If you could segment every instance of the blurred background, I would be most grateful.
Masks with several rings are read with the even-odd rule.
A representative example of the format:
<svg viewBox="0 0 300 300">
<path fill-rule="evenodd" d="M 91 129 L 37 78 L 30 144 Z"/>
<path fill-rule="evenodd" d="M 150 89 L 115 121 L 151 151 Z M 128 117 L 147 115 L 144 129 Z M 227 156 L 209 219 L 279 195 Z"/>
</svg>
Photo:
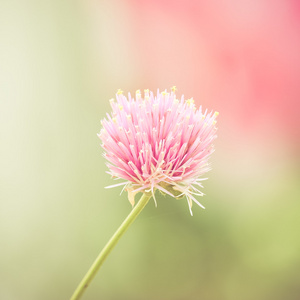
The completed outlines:
<svg viewBox="0 0 300 300">
<path fill-rule="evenodd" d="M 157 209 L 151 201 L 114 250 L 82 299 L 142 299 L 171 300 L 192 299 L 213 300 L 250 299 L 295 300 L 300 298 L 300 170 L 299 166 L 300 118 L 300 4 L 296 0 L 152 1 L 129 0 L 125 1 L 9 1 L 1 0 L 0 5 L 0 231 L 0 300 L 68 299 L 104 245 L 132 208 L 125 193 L 119 196 L 121 188 L 103 189 L 112 182 L 106 168 L 97 134 L 100 130 L 100 122 L 110 110 L 109 101 L 120 87 L 126 94 L 139 89 L 164 90 L 176 84 L 179 96 L 193 97 L 198 106 L 219 111 L 216 150 L 211 159 L 212 168 L 204 185 L 205 198 L 200 199 L 206 210 L 195 206 L 191 218 L 186 201 L 177 201 L 168 197 L 159 197 Z"/>
</svg>

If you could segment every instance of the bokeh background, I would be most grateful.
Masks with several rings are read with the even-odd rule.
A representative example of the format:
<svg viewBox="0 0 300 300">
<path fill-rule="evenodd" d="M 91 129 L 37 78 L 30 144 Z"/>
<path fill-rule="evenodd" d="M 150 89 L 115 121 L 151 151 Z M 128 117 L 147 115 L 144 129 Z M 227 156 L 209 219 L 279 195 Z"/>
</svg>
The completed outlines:
<svg viewBox="0 0 300 300">
<path fill-rule="evenodd" d="M 84 299 L 136 300 L 140 299 L 173 300 L 187 299 L 220 300 L 250 299 L 295 300 L 300 298 L 300 194 L 299 179 L 300 103 L 300 6 L 298 0 L 157 1 L 130 0 L 124 1 L 27 1 L 1 0 L 0 5 L 0 122 L 0 300 L 68 299 L 79 282 L 106 242 L 131 209 L 125 193 L 119 196 L 120 189 L 103 189 L 113 183 L 107 174 L 100 143 L 96 135 L 100 130 L 100 121 L 110 109 L 108 100 L 114 96 L 118 88 L 133 93 L 138 89 L 167 89 L 176 84 L 179 96 L 194 97 L 197 105 L 219 111 L 216 151 L 211 160 L 213 170 L 208 174 L 209 180 L 204 183 L 206 196 L 201 199 L 207 210 L 195 206 L 191 218 L 186 202 L 160 196 L 157 209 L 151 202 L 119 243 L 85 294 Z"/>
</svg>

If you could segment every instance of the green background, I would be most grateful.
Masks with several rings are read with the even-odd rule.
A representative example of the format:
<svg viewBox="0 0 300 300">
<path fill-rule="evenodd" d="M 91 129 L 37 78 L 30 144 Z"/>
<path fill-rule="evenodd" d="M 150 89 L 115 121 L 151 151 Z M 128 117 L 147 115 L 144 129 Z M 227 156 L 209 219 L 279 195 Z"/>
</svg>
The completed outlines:
<svg viewBox="0 0 300 300">
<path fill-rule="evenodd" d="M 134 93 L 136 89 L 162 89 L 177 85 L 179 95 L 183 92 L 190 98 L 194 93 L 186 88 L 186 73 L 180 79 L 173 77 L 171 70 L 169 78 L 154 79 L 148 84 L 141 71 L 140 63 L 130 51 L 130 44 L 138 37 L 128 31 L 129 9 L 136 5 L 135 1 L 88 2 L 56 1 L 1 1 L 0 18 L 1 93 L 0 198 L 0 298 L 4 300 L 27 299 L 68 299 L 81 279 L 104 245 L 132 208 L 125 193 L 119 195 L 121 188 L 103 189 L 113 183 L 108 174 L 97 134 L 100 130 L 100 121 L 110 109 L 108 100 L 113 97 L 118 88 Z M 210 109 L 220 110 L 218 138 L 215 144 L 216 150 L 211 159 L 213 169 L 204 183 L 204 197 L 200 199 L 206 210 L 193 206 L 194 217 L 190 216 L 186 201 L 158 196 L 158 207 L 151 201 L 111 254 L 82 299 L 175 299 L 201 299 L 206 300 L 257 299 L 299 299 L 300 258 L 299 215 L 300 206 L 298 141 L 291 135 L 271 132 L 269 136 L 254 129 L 250 130 L 240 125 L 234 108 L 222 111 L 217 100 L 208 105 Z M 203 102 L 196 98 L 197 106 Z"/>
</svg>

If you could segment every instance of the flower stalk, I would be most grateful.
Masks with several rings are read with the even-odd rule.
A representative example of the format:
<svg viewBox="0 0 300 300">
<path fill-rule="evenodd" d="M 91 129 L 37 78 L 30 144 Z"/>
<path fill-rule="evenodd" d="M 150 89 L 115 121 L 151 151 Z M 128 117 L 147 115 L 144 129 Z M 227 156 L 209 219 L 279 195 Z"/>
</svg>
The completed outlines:
<svg viewBox="0 0 300 300">
<path fill-rule="evenodd" d="M 76 300 L 80 299 L 83 294 L 95 276 L 105 260 L 109 254 L 115 246 L 119 240 L 143 209 L 146 205 L 151 197 L 151 193 L 145 193 L 144 192 L 138 203 L 134 206 L 132 210 L 120 226 L 108 242 L 98 256 L 84 277 L 76 289 L 70 300 Z"/>
</svg>

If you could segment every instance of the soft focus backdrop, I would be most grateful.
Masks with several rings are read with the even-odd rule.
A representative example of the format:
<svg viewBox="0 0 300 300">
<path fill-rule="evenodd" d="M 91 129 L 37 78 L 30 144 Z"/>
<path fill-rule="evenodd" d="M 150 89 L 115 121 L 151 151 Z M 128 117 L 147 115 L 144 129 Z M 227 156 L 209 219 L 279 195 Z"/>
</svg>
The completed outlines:
<svg viewBox="0 0 300 300">
<path fill-rule="evenodd" d="M 156 209 L 152 201 L 116 247 L 85 294 L 84 299 L 136 300 L 141 299 L 263 300 L 300 299 L 300 217 L 299 158 L 300 124 L 299 120 L 300 78 L 300 6 L 297 0 L 153 1 L 9 1 L 1 0 L 0 5 L 0 237 L 0 300 L 68 299 L 100 250 L 131 209 L 125 193 L 119 196 L 120 188 L 105 190 L 112 182 L 108 175 L 96 133 L 100 131 L 100 121 L 110 109 L 108 100 L 113 97 L 118 88 L 133 93 L 138 89 L 168 89 L 173 85 L 177 85 L 179 95 L 194 97 L 196 104 L 219 111 L 216 151 L 211 160 L 213 169 L 204 183 L 206 196 L 201 199 L 207 210 L 195 206 L 191 218 L 186 202 L 160 197 Z"/>
</svg>

